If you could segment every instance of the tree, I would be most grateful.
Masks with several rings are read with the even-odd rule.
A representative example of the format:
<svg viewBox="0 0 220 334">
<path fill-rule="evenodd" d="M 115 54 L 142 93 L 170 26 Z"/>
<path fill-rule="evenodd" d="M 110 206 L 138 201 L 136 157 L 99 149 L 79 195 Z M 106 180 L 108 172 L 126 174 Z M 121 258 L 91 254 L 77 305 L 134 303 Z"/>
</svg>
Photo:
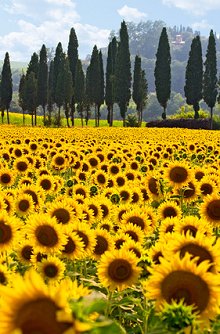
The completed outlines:
<svg viewBox="0 0 220 334">
<path fill-rule="evenodd" d="M 28 110 L 32 117 L 32 126 L 34 126 L 34 115 L 36 115 L 37 101 L 37 80 L 35 76 L 34 72 L 31 71 L 27 77 L 26 75 L 25 86 L 25 101 L 27 110 Z"/>
<path fill-rule="evenodd" d="M 96 44 L 93 49 L 91 58 L 90 65 L 88 80 L 90 97 L 90 101 L 95 105 L 95 125 L 98 126 L 98 115 L 99 109 L 98 111 L 100 101 L 100 97 L 101 77 L 101 72 L 99 54 Z"/>
<path fill-rule="evenodd" d="M 20 79 L 19 86 L 19 91 L 18 89 L 19 97 L 19 105 L 22 109 L 23 115 L 23 126 L 25 123 L 25 118 L 24 113 L 26 109 L 25 92 L 25 88 L 26 78 L 24 73 L 23 73 Z"/>
<path fill-rule="evenodd" d="M 82 68 L 82 64 L 80 60 L 78 59 L 77 65 L 76 68 L 76 74 L 75 78 L 77 83 L 75 87 L 75 100 L 77 104 L 77 110 L 80 115 L 81 119 L 81 123 L 83 127 L 83 113 L 85 101 L 85 76 Z"/>
<path fill-rule="evenodd" d="M 69 64 L 70 70 L 72 74 L 72 81 L 73 85 L 71 107 L 71 118 L 72 126 L 74 126 L 74 122 L 75 102 L 75 81 L 76 69 L 78 58 L 78 42 L 76 34 L 74 28 L 71 28 L 69 38 L 68 49 L 67 53 L 69 61 Z"/>
<path fill-rule="evenodd" d="M 58 114 L 57 125 L 60 126 L 61 124 L 61 108 L 64 103 L 65 93 L 64 83 L 65 79 L 65 54 L 62 52 L 59 56 L 59 62 L 57 62 L 56 68 L 55 65 L 55 60 L 54 63 L 54 80 L 56 84 L 55 89 L 55 102 L 58 108 Z M 56 73 L 57 77 L 55 80 L 55 67 L 56 69 Z"/>
<path fill-rule="evenodd" d="M 38 71 L 37 91 L 37 101 L 38 105 L 41 105 L 43 109 L 43 115 L 44 125 L 45 123 L 45 116 L 46 118 L 45 111 L 48 99 L 48 72 L 47 57 L 47 53 L 45 45 L 43 43 L 40 53 L 40 57 Z"/>
<path fill-rule="evenodd" d="M 117 49 L 117 41 L 115 37 L 113 37 L 112 41 L 109 43 L 108 48 L 108 52 L 106 70 L 106 81 L 105 98 L 105 102 L 107 106 L 108 114 L 107 119 L 110 127 L 111 126 L 113 125 L 113 108 L 115 101 L 115 68 Z"/>
<path fill-rule="evenodd" d="M 97 124 L 99 127 L 100 113 L 100 108 L 101 106 L 104 102 L 104 91 L 105 87 L 104 80 L 104 75 L 103 62 L 102 53 L 100 49 L 99 54 L 99 59 L 100 75 L 98 88 L 97 105 Z"/>
<path fill-rule="evenodd" d="M 215 37 L 213 31 L 211 29 L 209 37 L 207 50 L 205 63 L 204 64 L 205 67 L 203 79 L 203 98 L 206 103 L 210 109 L 211 120 L 211 124 L 210 126 L 212 130 L 213 116 L 213 109 L 215 105 L 217 97 L 217 67 L 216 46 Z"/>
<path fill-rule="evenodd" d="M 2 71 L 1 74 L 1 91 L 0 95 L 1 97 L 1 103 L 2 119 L 3 121 L 4 113 L 5 108 L 7 112 L 7 123 L 10 124 L 9 117 L 9 109 L 12 98 L 13 86 L 12 80 L 12 76 L 10 64 L 9 54 L 7 51 L 5 55 Z"/>
<path fill-rule="evenodd" d="M 50 63 L 49 70 L 48 87 L 48 107 L 47 105 L 48 113 L 48 124 L 50 127 L 51 123 L 51 115 L 53 110 L 53 106 L 55 102 L 54 99 L 54 63 L 53 59 Z"/>
<path fill-rule="evenodd" d="M 198 112 L 200 108 L 199 103 L 202 98 L 203 75 L 203 69 L 202 50 L 200 38 L 199 34 L 198 36 L 194 37 L 191 44 L 191 50 L 190 48 L 189 56 L 186 68 L 184 92 L 185 92 L 186 102 L 188 105 L 192 105 L 195 113 L 194 116 L 195 119 L 199 117 L 199 113 Z"/>
<path fill-rule="evenodd" d="M 118 105 L 120 109 L 120 113 L 123 120 L 123 126 L 125 126 L 125 119 L 129 102 L 131 95 L 131 64 L 130 60 L 129 41 L 126 23 L 124 20 L 121 24 L 120 33 L 120 40 L 116 60 L 116 83 L 115 88 L 116 100 Z"/>
<path fill-rule="evenodd" d="M 146 104 L 147 98 L 147 81 L 145 77 L 145 72 L 141 67 L 141 58 L 137 55 L 136 54 L 134 67 L 133 84 L 133 91 L 132 96 L 135 103 L 138 114 L 138 125 L 141 126 L 142 122 L 142 115 L 143 109 Z"/>
<path fill-rule="evenodd" d="M 86 113 L 85 118 L 86 125 L 88 125 L 88 121 L 90 117 L 90 109 L 92 104 L 91 97 L 91 85 L 90 68 L 90 64 L 87 68 L 86 72 L 85 85 L 85 99 L 84 97 L 85 105 L 85 109 Z"/>
<path fill-rule="evenodd" d="M 38 77 L 39 63 L 39 58 L 37 53 L 35 52 L 34 52 L 31 57 L 31 59 L 29 63 L 27 68 L 26 75 L 27 76 L 32 72 L 34 73 L 36 78 Z"/>
<path fill-rule="evenodd" d="M 70 70 L 69 63 L 69 59 L 67 58 L 65 58 L 64 63 L 64 79 L 63 83 L 64 95 L 64 106 L 65 114 L 67 122 L 67 126 L 70 127 L 69 122 L 69 112 L 71 101 L 72 101 L 73 91 L 72 74 Z"/>
<path fill-rule="evenodd" d="M 54 96 L 54 100 L 56 104 L 56 90 L 58 78 L 59 72 L 62 67 L 63 69 L 63 64 L 61 64 L 63 61 L 64 56 L 63 54 L 63 50 L 61 42 L 59 42 L 56 48 L 55 52 L 53 74 L 53 82 L 54 88 L 53 86 Z"/>
<path fill-rule="evenodd" d="M 157 51 L 156 56 L 155 71 L 154 69 L 155 82 L 156 94 L 158 101 L 163 109 L 162 118 L 166 120 L 166 115 L 167 103 L 170 98 L 171 88 L 171 59 L 169 42 L 167 32 L 165 26 L 162 30 L 160 37 Z"/>
</svg>

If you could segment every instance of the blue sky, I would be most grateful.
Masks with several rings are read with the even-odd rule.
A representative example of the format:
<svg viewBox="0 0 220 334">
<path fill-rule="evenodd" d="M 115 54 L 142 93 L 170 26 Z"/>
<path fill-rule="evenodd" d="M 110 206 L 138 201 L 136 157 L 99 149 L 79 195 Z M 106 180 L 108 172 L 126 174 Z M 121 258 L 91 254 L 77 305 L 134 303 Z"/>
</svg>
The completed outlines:
<svg viewBox="0 0 220 334">
<path fill-rule="evenodd" d="M 32 53 L 39 50 L 43 43 L 48 47 L 55 47 L 60 42 L 62 43 L 64 50 L 66 50 L 71 27 L 74 27 L 79 41 L 79 54 L 82 59 L 91 52 L 95 44 L 99 47 L 107 46 L 109 34 L 111 30 L 118 31 L 122 20 L 138 22 L 148 20 L 162 20 L 169 26 L 179 25 L 190 26 L 195 30 L 200 30 L 202 35 L 208 36 L 211 28 L 218 34 L 220 33 L 220 0 L 0 0 L 0 20 L 1 24 L 0 35 L 0 59 L 4 59 L 5 51 L 9 52 L 11 61 L 29 61 Z"/>
</svg>

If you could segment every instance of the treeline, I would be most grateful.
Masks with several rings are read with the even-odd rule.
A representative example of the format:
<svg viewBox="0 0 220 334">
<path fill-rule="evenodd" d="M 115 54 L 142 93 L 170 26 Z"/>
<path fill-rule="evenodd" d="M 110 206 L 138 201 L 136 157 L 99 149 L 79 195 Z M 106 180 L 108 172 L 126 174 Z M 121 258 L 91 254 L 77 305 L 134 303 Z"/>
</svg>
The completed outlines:
<svg viewBox="0 0 220 334">
<path fill-rule="evenodd" d="M 106 66 L 103 65 L 103 58 L 102 51 L 97 49 L 96 44 L 93 49 L 90 61 L 85 72 L 83 68 L 83 64 L 78 55 L 78 42 L 74 27 L 70 31 L 67 52 L 63 50 L 62 44 L 59 42 L 56 48 L 54 57 L 48 59 L 46 46 L 42 45 L 39 55 L 34 52 L 28 65 L 26 73 L 22 74 L 19 85 L 19 104 L 23 112 L 23 120 L 25 124 L 25 112 L 32 115 L 32 126 L 37 125 L 37 115 L 40 107 L 43 114 L 44 124 L 49 126 L 53 124 L 61 126 L 61 109 L 64 113 L 68 127 L 73 126 L 76 112 L 80 115 L 82 125 L 87 122 L 91 116 L 91 110 L 94 109 L 95 126 L 99 126 L 101 112 L 101 106 L 105 103 L 107 110 L 106 116 L 109 126 L 113 126 L 114 106 L 118 105 L 124 127 L 126 123 L 126 117 L 129 103 L 132 99 L 135 104 L 138 117 L 137 125 L 141 126 L 143 115 L 143 110 L 146 106 L 148 98 L 148 84 L 145 71 L 142 65 L 142 59 L 139 55 L 135 56 L 133 72 L 131 74 L 131 58 L 127 25 L 123 20 L 118 36 L 112 36 L 108 46 L 107 53 Z M 192 41 L 188 58 L 185 75 L 184 92 L 187 104 L 193 106 L 195 113 L 195 118 L 199 117 L 199 103 L 203 99 L 210 109 L 212 118 L 213 111 L 217 98 L 217 70 L 216 47 L 216 37 L 211 29 L 207 47 L 206 59 L 203 65 L 201 40 L 199 35 L 195 36 Z M 163 109 L 162 118 L 166 118 L 167 105 L 171 95 L 171 59 L 170 44 L 167 29 L 163 27 L 159 39 L 156 52 L 156 58 L 154 70 L 154 77 L 157 100 Z M 12 78 L 8 53 L 6 53 L 1 75 L 0 96 L 0 103 L 2 122 L 4 122 L 4 114 L 6 109 L 8 125 L 10 123 L 9 114 L 9 108 L 12 97 Z"/>
</svg>

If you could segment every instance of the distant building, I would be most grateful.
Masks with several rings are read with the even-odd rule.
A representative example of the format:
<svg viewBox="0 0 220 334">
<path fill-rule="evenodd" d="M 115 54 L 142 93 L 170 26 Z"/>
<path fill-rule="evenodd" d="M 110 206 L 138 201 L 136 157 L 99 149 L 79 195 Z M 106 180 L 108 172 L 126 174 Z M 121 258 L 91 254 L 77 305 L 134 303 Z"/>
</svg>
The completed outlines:
<svg viewBox="0 0 220 334">
<path fill-rule="evenodd" d="M 184 45 L 185 43 L 186 42 L 182 40 L 182 35 L 178 34 L 177 36 L 176 34 L 176 38 L 174 42 L 173 40 L 172 43 L 174 45 Z"/>
</svg>

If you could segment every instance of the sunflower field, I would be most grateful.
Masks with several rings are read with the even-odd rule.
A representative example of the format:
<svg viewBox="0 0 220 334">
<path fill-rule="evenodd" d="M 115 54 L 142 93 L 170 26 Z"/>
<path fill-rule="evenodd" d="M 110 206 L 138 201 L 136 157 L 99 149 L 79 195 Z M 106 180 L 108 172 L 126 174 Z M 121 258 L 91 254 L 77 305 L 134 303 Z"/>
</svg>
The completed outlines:
<svg viewBox="0 0 220 334">
<path fill-rule="evenodd" d="M 177 129 L 133 128 L 61 128 L 57 129 L 21 127 L 2 125 L 0 133 L 0 187 L 0 334 L 97 334 L 216 333 L 220 332 L 220 181 L 220 139 L 216 131 Z"/>
</svg>

